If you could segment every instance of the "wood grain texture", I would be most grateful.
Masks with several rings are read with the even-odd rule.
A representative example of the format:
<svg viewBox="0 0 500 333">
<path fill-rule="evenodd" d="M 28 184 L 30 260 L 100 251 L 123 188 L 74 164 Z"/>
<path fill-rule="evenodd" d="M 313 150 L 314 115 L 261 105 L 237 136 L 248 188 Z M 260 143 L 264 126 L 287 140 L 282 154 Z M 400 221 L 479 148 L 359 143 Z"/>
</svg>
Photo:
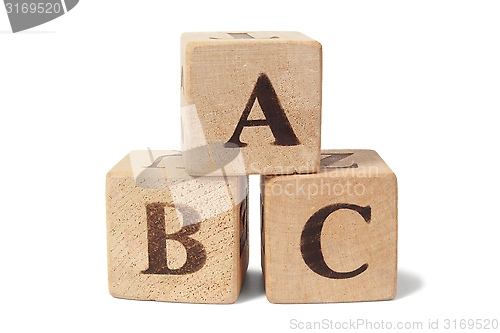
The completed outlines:
<svg viewBox="0 0 500 333">
<path fill-rule="evenodd" d="M 303 175 L 261 176 L 262 195 L 262 262 L 267 299 L 274 303 L 316 303 L 388 300 L 395 297 L 397 286 L 397 178 L 376 152 L 368 150 L 323 150 L 320 173 Z"/>
<path fill-rule="evenodd" d="M 197 180 L 182 174 L 183 166 L 178 158 L 164 159 L 164 172 L 173 169 L 181 170 L 175 175 L 168 175 L 164 180 L 168 186 L 164 188 L 146 188 L 137 185 L 132 169 L 131 153 L 110 170 L 106 179 L 108 266 L 109 291 L 113 297 L 130 299 L 198 303 L 232 303 L 236 301 L 245 275 L 248 263 L 248 249 L 247 194 L 246 179 L 241 181 L 242 177 L 228 177 L 229 183 L 215 179 L 208 181 L 206 176 Z M 233 193 L 245 193 L 243 200 L 229 207 L 221 206 L 223 210 L 206 209 L 198 212 L 199 207 L 206 206 L 217 206 L 222 200 L 212 203 L 212 197 L 218 198 L 225 191 L 230 200 L 234 200 Z M 151 241 L 163 233 L 163 237 L 157 245 Z M 194 251 L 192 263 L 187 265 L 190 251 Z M 183 236 L 178 234 L 181 229 L 189 234 Z M 243 186 L 235 191 L 231 186 Z M 155 262 L 165 267 L 154 267 Z M 143 176 L 141 184 L 148 183 Z M 157 184 L 156 180 L 148 184 Z M 162 251 L 167 251 L 161 258 Z M 158 257 L 156 262 L 152 256 Z M 182 244 L 183 239 L 187 245 Z"/>
<path fill-rule="evenodd" d="M 208 151 L 208 162 L 204 160 L 205 156 L 196 152 L 195 148 L 237 141 L 244 164 L 226 170 L 227 174 L 284 174 L 317 172 L 319 165 L 321 118 L 322 55 L 321 45 L 316 41 L 298 32 L 252 32 L 238 33 L 216 32 L 183 33 L 181 40 L 181 103 L 183 118 L 183 148 L 190 174 L 203 175 L 216 170 L 217 158 L 212 152 Z"/>
</svg>

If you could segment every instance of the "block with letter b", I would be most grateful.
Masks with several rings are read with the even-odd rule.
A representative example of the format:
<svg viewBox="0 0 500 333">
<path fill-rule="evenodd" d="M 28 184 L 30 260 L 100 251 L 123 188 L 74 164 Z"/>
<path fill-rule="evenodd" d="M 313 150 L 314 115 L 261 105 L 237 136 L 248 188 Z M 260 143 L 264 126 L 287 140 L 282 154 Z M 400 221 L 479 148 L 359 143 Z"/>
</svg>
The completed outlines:
<svg viewBox="0 0 500 333">
<path fill-rule="evenodd" d="M 395 297 L 397 286 L 397 181 L 395 175 L 376 152 L 368 150 L 323 150 L 319 173 L 302 175 L 262 176 L 262 262 L 267 299 L 274 303 L 318 303 L 387 300 Z"/>
<path fill-rule="evenodd" d="M 319 165 L 321 112 L 322 62 L 321 45 L 316 41 L 298 32 L 253 32 L 243 33 L 202 32 L 183 34 L 181 40 L 182 68 L 181 79 L 182 135 L 182 147 L 189 173 L 193 175 L 204 175 L 217 170 L 217 165 L 224 164 L 220 160 L 233 155 L 232 150 L 239 149 L 244 162 L 241 168 L 226 168 L 225 172 L 230 175 L 247 174 L 284 174 L 317 172 Z M 208 147 L 204 152 L 197 147 Z"/>
<path fill-rule="evenodd" d="M 117 298 L 197 303 L 233 303 L 237 299 L 248 265 L 247 176 L 219 177 L 191 177 L 186 172 L 182 153 L 173 151 L 133 151 L 108 172 L 106 183 L 108 260 L 108 279 L 110 293 Z"/>
</svg>

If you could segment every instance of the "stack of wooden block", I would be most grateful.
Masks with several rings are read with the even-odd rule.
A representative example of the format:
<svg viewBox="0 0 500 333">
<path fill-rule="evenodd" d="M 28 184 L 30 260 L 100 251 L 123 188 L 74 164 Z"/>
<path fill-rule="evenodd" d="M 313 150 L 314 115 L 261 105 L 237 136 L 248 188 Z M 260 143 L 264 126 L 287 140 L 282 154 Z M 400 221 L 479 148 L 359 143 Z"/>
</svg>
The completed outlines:
<svg viewBox="0 0 500 333">
<path fill-rule="evenodd" d="M 238 33 L 183 33 L 181 40 L 181 89 L 182 151 L 132 151 L 108 173 L 106 186 L 107 204 L 108 270 L 110 294 L 118 298 L 201 303 L 234 303 L 238 297 L 248 264 L 248 174 L 261 174 L 261 220 L 262 266 L 267 298 L 272 303 L 312 303 L 387 300 L 395 297 L 397 276 L 397 182 L 394 174 L 375 151 L 367 150 L 321 150 L 322 48 L 318 42 L 298 32 L 258 32 Z"/>
</svg>

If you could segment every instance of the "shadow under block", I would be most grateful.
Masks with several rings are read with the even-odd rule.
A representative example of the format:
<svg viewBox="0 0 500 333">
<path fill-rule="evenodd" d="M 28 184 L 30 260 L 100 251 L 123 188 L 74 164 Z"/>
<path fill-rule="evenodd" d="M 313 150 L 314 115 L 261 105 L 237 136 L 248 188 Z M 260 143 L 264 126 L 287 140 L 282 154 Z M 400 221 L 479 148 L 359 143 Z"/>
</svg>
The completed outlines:
<svg viewBox="0 0 500 333">
<path fill-rule="evenodd" d="M 365 150 L 323 150 L 320 171 L 314 175 L 261 176 L 262 220 L 262 263 L 267 299 L 273 303 L 319 303 L 388 300 L 395 297 L 397 288 L 397 178 L 375 151 Z"/>
<path fill-rule="evenodd" d="M 225 167 L 226 174 L 284 174 L 317 172 L 319 165 L 321 117 L 322 61 L 322 49 L 320 43 L 298 32 L 251 32 L 245 33 L 200 32 L 196 33 L 184 33 L 181 38 L 181 89 L 182 147 L 189 173 L 193 175 L 203 175 L 216 170 L 239 154 L 243 163 L 234 163 Z"/>
<path fill-rule="evenodd" d="M 132 151 L 107 173 L 106 185 L 108 264 L 109 291 L 113 297 L 130 299 L 198 303 L 233 303 L 237 299 L 248 265 L 247 177 L 227 177 L 227 181 L 220 177 L 200 177 L 196 179 L 189 177 L 185 171 L 181 153 L 168 151 Z"/>
</svg>

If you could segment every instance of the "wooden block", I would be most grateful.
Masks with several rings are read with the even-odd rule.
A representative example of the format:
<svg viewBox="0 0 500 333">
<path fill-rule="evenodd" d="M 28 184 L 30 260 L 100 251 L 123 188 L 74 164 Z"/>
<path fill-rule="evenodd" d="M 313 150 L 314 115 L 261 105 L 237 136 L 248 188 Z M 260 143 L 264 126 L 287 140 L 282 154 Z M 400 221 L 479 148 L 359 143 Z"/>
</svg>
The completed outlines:
<svg viewBox="0 0 500 333">
<path fill-rule="evenodd" d="M 181 40 L 182 76 L 181 80 L 182 132 L 182 147 L 189 173 L 193 175 L 203 175 L 217 170 L 217 166 L 226 165 L 225 158 L 241 154 L 244 163 L 226 168 L 226 174 L 284 174 L 317 172 L 319 166 L 321 111 L 322 65 L 322 49 L 320 43 L 298 32 L 257 32 L 237 33 L 215 32 L 183 33 Z"/>
<path fill-rule="evenodd" d="M 108 172 L 106 182 L 107 209 L 108 275 L 110 294 L 115 297 L 130 299 L 198 303 L 232 303 L 236 301 L 247 269 L 248 259 L 247 177 L 204 177 L 192 178 L 186 173 L 182 154 L 174 151 L 133 151 Z"/>
<path fill-rule="evenodd" d="M 395 297 L 397 286 L 397 180 L 394 174 L 374 150 L 323 150 L 320 172 L 316 174 L 275 176 L 262 176 L 262 260 L 267 298 L 272 303 L 318 303 L 387 300 Z"/>
</svg>

